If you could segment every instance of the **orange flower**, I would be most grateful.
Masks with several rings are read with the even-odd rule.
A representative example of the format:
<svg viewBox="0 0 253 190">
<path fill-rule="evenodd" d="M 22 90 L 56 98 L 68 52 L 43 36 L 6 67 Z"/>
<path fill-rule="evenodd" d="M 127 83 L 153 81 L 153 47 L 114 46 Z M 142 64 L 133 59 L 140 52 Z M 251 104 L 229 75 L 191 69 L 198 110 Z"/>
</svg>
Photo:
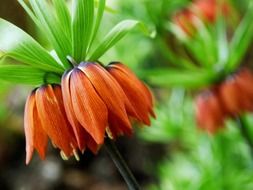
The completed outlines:
<svg viewBox="0 0 253 190">
<path fill-rule="evenodd" d="M 191 36 L 193 35 L 197 28 L 196 24 L 194 23 L 194 19 L 198 18 L 204 22 L 213 23 L 216 21 L 218 14 L 220 8 L 221 13 L 223 16 L 227 16 L 230 12 L 231 7 L 230 6 L 227 1 L 224 0 L 221 4 L 216 0 L 196 0 L 188 7 L 182 10 L 175 15 L 172 20 L 177 25 L 187 34 Z"/>
<path fill-rule="evenodd" d="M 199 95 L 196 100 L 196 117 L 197 125 L 201 128 L 206 130 L 211 133 L 215 133 L 219 128 L 223 127 L 225 114 L 220 103 L 219 99 L 216 94 L 211 91 L 207 91 L 209 92 L 204 92 Z"/>
<path fill-rule="evenodd" d="M 45 158 L 47 143 L 49 137 L 54 145 L 61 150 L 62 157 L 67 157 L 71 156 L 76 153 L 77 145 L 72 129 L 67 119 L 64 108 L 63 103 L 61 89 L 60 85 L 45 85 L 33 91 L 27 100 L 25 108 L 25 114 L 24 121 L 26 141 L 26 153 L 27 151 L 26 163 L 28 164 L 31 160 L 34 149 L 36 149 L 40 155 L 41 159 Z"/>
<path fill-rule="evenodd" d="M 68 118 L 74 130 L 77 140 L 80 145 L 80 138 L 78 136 L 80 129 L 84 129 L 94 140 L 99 145 L 104 144 L 105 130 L 111 138 L 115 138 L 120 135 L 132 135 L 132 127 L 129 118 L 130 117 L 134 118 L 146 124 L 150 124 L 149 118 L 146 117 L 148 113 L 152 113 L 152 98 L 149 91 L 134 75 L 134 74 L 128 71 L 124 72 L 111 66 L 108 66 L 108 71 L 103 67 L 97 63 L 93 63 L 83 62 L 77 67 L 68 72 L 63 76 L 62 81 L 63 95 L 64 103 Z M 140 94 L 145 99 L 140 101 L 144 104 L 139 107 L 135 107 L 141 103 L 136 103 L 139 99 Z M 121 86 L 124 79 L 125 81 L 125 86 Z M 133 94 L 132 90 L 137 90 Z M 128 87 L 133 86 L 128 89 L 124 87 Z M 128 74 L 127 79 L 124 78 Z M 130 92 L 126 92 L 125 90 L 129 90 Z"/>
<path fill-rule="evenodd" d="M 132 106 L 135 110 L 136 115 L 133 114 L 133 113 L 129 113 L 130 115 L 139 121 L 147 125 L 150 125 L 150 122 L 149 115 L 155 117 L 155 115 L 152 108 L 153 108 L 153 98 L 151 93 L 147 86 L 140 81 L 131 70 L 121 63 L 117 62 L 112 62 L 114 63 L 109 64 L 107 68 L 108 72 L 113 76 L 120 85 L 126 95 Z"/>
<path fill-rule="evenodd" d="M 221 84 L 220 91 L 220 97 L 228 113 L 232 116 L 236 116 L 241 114 L 244 112 L 248 112 L 253 111 L 253 89 L 252 85 L 253 81 L 253 75 L 250 71 L 246 69 L 242 69 L 242 70 L 230 77 L 224 82 Z"/>
<path fill-rule="evenodd" d="M 221 11 L 221 13 L 223 16 L 227 16 L 229 14 L 229 10 L 230 8 L 227 2 L 225 1 L 223 1 L 220 5 L 218 0 L 196 0 L 192 5 L 193 10 L 195 11 L 197 15 L 204 20 L 212 23 L 215 22 L 216 19 L 219 11 Z"/>
<path fill-rule="evenodd" d="M 120 135 L 132 135 L 132 127 L 129 119 L 132 118 L 150 126 L 149 114 L 155 116 L 152 109 L 153 105 L 152 95 L 148 88 L 124 65 L 115 63 L 105 68 L 96 63 L 81 63 L 79 66 L 65 73 L 62 78 L 62 86 L 58 85 L 45 85 L 33 91 L 27 100 L 25 108 L 25 122 L 26 148 L 27 154 L 26 163 L 28 164 L 32 157 L 35 148 L 38 152 L 42 160 L 45 158 L 48 136 L 54 145 L 61 150 L 61 155 L 66 159 L 74 154 L 78 160 L 77 150 L 84 152 L 87 147 L 95 154 L 103 143 L 106 134 L 113 139 Z"/>
<path fill-rule="evenodd" d="M 195 31 L 194 21 L 194 17 L 196 17 L 192 10 L 189 9 L 185 9 L 179 12 L 174 16 L 172 20 L 173 20 L 173 23 L 177 25 L 187 34 L 191 36 Z"/>
<path fill-rule="evenodd" d="M 196 101 L 196 118 L 198 126 L 211 132 L 215 132 L 224 125 L 224 120 L 229 117 L 233 118 L 242 114 L 246 112 L 253 112 L 253 76 L 252 72 L 247 69 L 243 69 L 229 77 L 214 88 L 211 89 L 208 96 L 199 95 Z"/>
</svg>

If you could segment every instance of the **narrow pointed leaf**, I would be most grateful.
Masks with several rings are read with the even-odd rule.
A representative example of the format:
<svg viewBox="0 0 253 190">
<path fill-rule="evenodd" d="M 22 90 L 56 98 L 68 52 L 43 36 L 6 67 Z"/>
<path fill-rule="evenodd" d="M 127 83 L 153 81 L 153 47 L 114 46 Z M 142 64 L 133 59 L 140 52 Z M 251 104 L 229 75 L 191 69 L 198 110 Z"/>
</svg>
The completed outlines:
<svg viewBox="0 0 253 190">
<path fill-rule="evenodd" d="M 94 0 L 75 0 L 73 6 L 73 12 L 74 14 L 72 20 L 72 44 L 73 52 L 72 52 L 74 59 L 78 62 L 85 60 L 88 46 L 90 41 L 94 23 Z"/>
<path fill-rule="evenodd" d="M 23 63 L 28 64 L 34 67 L 42 69 L 46 71 L 52 71 L 56 72 L 61 73 L 64 71 L 63 67 L 57 63 L 55 59 L 39 44 L 30 36 L 22 30 L 11 23 L 2 19 L 0 19 L 0 34 L 1 32 L 0 39 L 0 55 L 5 56 L 9 56 Z"/>
<path fill-rule="evenodd" d="M 70 68 L 70 66 L 66 58 L 71 52 L 71 42 L 68 30 L 66 32 L 63 27 L 62 24 L 64 18 L 57 18 L 54 13 L 49 7 L 50 5 L 47 4 L 46 1 L 36 0 L 30 0 L 31 7 L 35 14 L 39 22 L 39 26 L 42 31 L 47 34 L 46 38 L 47 37 L 49 41 L 52 45 L 65 68 Z M 60 9 L 59 6 L 56 10 Z M 59 14 L 57 11 L 58 15 L 56 16 L 59 16 Z"/>
<path fill-rule="evenodd" d="M 230 58 L 228 63 L 226 66 L 227 70 L 229 71 L 233 71 L 240 63 L 240 61 L 246 52 L 246 51 L 253 39 L 253 26 L 252 22 L 253 12 L 253 4 L 252 2 L 248 2 L 250 3 L 249 8 L 240 24 L 237 28 L 230 44 Z"/>
<path fill-rule="evenodd" d="M 157 43 L 159 44 L 160 52 L 163 54 L 164 58 L 172 64 L 176 66 L 177 66 L 191 70 L 192 69 L 196 69 L 196 65 L 189 59 L 182 57 L 184 56 L 179 56 L 175 53 L 173 52 L 172 48 L 170 48 L 162 38 L 158 38 Z"/>
<path fill-rule="evenodd" d="M 19 84 L 38 85 L 40 85 L 44 83 L 46 79 L 46 82 L 55 83 L 60 83 L 60 77 L 54 74 L 48 74 L 44 71 L 30 67 L 31 66 L 19 65 L 0 65 L 0 80 L 12 83 Z"/>
<path fill-rule="evenodd" d="M 39 27 L 41 27 L 40 24 L 39 20 L 38 19 L 34 13 L 31 9 L 26 3 L 25 0 L 18 0 L 18 1 L 23 8 L 30 17 L 35 24 Z"/>
<path fill-rule="evenodd" d="M 97 60 L 109 49 L 113 46 L 119 41 L 129 32 L 138 25 L 140 25 L 140 22 L 135 20 L 124 20 L 117 24 L 105 37 L 99 45 L 94 51 L 91 55 L 89 59 L 90 60 L 96 61 Z"/>
<path fill-rule="evenodd" d="M 54 6 L 56 10 L 57 17 L 59 21 L 63 31 L 65 31 L 68 38 L 71 39 L 71 16 L 70 14 L 65 0 L 53 0 Z"/>
<path fill-rule="evenodd" d="M 107 0 L 98 0 L 98 9 L 97 11 L 95 24 L 94 26 L 92 35 L 90 45 L 92 44 L 96 36 L 100 26 L 103 15 L 105 8 L 106 4 L 105 1 Z"/>
<path fill-rule="evenodd" d="M 220 16 L 218 20 L 216 25 L 217 35 L 218 41 L 217 39 L 218 54 L 219 58 L 218 56 L 219 65 L 223 68 L 227 63 L 229 50 L 228 47 L 228 43 L 226 30 L 226 26 L 224 18 Z"/>
<path fill-rule="evenodd" d="M 191 71 L 178 70 L 168 69 L 170 70 L 164 69 L 154 69 L 156 70 L 148 71 L 143 71 L 139 73 L 139 75 L 148 80 L 151 84 L 156 85 L 163 87 L 176 87 L 193 88 L 197 88 L 205 86 L 211 84 L 217 77 L 216 73 L 212 71 L 207 70 Z"/>
</svg>

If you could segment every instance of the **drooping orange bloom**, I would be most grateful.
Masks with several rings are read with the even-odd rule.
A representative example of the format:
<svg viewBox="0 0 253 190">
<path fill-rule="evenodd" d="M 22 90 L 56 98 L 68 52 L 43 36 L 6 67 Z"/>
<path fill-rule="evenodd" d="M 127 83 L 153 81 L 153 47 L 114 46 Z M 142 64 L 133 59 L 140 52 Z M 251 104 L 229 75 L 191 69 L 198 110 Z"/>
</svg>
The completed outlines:
<svg viewBox="0 0 253 190">
<path fill-rule="evenodd" d="M 236 73 L 223 82 L 220 87 L 220 96 L 221 100 L 225 106 L 227 113 L 231 116 L 236 116 L 241 114 L 245 112 L 249 112 L 253 111 L 253 85 L 252 87 L 253 81 L 253 75 L 251 71 L 247 69 L 243 69 Z"/>
<path fill-rule="evenodd" d="M 208 91 L 204 91 L 206 92 L 203 92 L 197 97 L 196 102 L 196 121 L 199 128 L 206 130 L 211 133 L 215 133 L 216 131 L 224 126 L 225 117 L 225 113 L 218 97 L 217 96 L 216 92 Z"/>
<path fill-rule="evenodd" d="M 185 33 L 191 36 L 193 35 L 197 28 L 196 24 L 194 23 L 194 19 L 199 19 L 204 22 L 210 23 L 214 23 L 216 20 L 220 11 L 222 16 L 226 16 L 229 15 L 231 7 L 230 7 L 229 3 L 225 0 L 220 3 L 216 0 L 194 0 L 189 6 L 182 10 L 176 13 L 172 20 L 174 24 L 178 25 Z"/>
<path fill-rule="evenodd" d="M 72 125 L 77 137 L 79 129 L 84 129 L 95 141 L 99 145 L 103 144 L 104 140 L 105 132 L 113 138 L 115 138 L 119 135 L 132 135 L 132 127 L 129 119 L 130 117 L 142 122 L 147 125 L 150 125 L 149 114 L 150 112 L 153 116 L 152 107 L 152 98 L 150 93 L 146 86 L 138 80 L 136 76 L 124 67 L 126 69 L 118 69 L 120 66 L 115 67 L 110 64 L 107 69 L 97 63 L 82 63 L 78 66 L 65 74 L 62 79 L 62 83 L 64 103 L 68 118 Z M 140 95 L 142 99 L 140 102 Z M 122 84 L 123 81 L 126 84 Z"/>
<path fill-rule="evenodd" d="M 77 156 L 77 150 L 84 152 L 87 147 L 95 154 L 104 141 L 106 135 L 114 139 L 120 135 L 131 135 L 133 131 L 130 120 L 135 120 L 150 126 L 150 115 L 155 117 L 153 110 L 153 100 L 152 95 L 148 88 L 125 66 L 119 63 L 113 63 L 106 67 L 101 66 L 97 63 L 81 63 L 80 65 L 67 72 L 63 75 L 61 85 L 45 85 L 33 91 L 27 100 L 25 110 L 25 127 L 27 156 L 26 163 L 31 160 L 34 149 L 36 149 L 43 160 L 45 158 L 48 136 L 54 145 L 61 150 L 62 157 L 68 158 L 73 155 Z"/>
<path fill-rule="evenodd" d="M 107 67 L 108 72 L 114 77 L 121 87 L 135 110 L 135 112 L 137 116 L 130 113 L 130 116 L 134 117 L 139 121 L 147 125 L 150 125 L 150 121 L 149 116 L 150 115 L 155 118 L 155 113 L 153 112 L 153 108 L 154 104 L 152 95 L 150 91 L 146 85 L 140 81 L 132 71 L 127 67 L 123 64 L 118 62 L 112 62 L 114 63 L 110 63 Z"/>
<path fill-rule="evenodd" d="M 27 99 L 25 110 L 24 125 L 25 129 L 26 143 L 26 153 L 27 151 L 26 161 L 27 165 L 31 160 L 34 149 L 36 149 L 40 155 L 41 159 L 45 158 L 47 144 L 48 142 L 48 136 L 54 145 L 61 150 L 61 154 L 65 157 L 68 157 L 73 155 L 77 149 L 77 144 L 71 127 L 68 121 L 66 116 L 62 98 L 61 87 L 58 85 L 45 85 L 33 91 Z"/>
<path fill-rule="evenodd" d="M 204 20 L 207 21 L 211 23 L 215 22 L 219 13 L 219 10 L 221 15 L 226 16 L 229 14 L 230 7 L 227 1 L 225 0 L 224 0 L 221 2 L 220 2 L 217 0 L 197 0 L 193 2 L 192 7 L 192 8 L 196 14 L 197 15 Z"/>
<path fill-rule="evenodd" d="M 203 95 L 203 92 L 197 97 L 196 102 L 196 120 L 199 127 L 207 130 L 210 132 L 215 132 L 224 125 L 225 119 L 229 118 L 233 118 L 238 116 L 246 112 L 253 112 L 253 73 L 248 69 L 243 68 L 238 72 L 230 76 L 225 80 L 220 83 L 210 90 L 208 96 Z"/>
</svg>

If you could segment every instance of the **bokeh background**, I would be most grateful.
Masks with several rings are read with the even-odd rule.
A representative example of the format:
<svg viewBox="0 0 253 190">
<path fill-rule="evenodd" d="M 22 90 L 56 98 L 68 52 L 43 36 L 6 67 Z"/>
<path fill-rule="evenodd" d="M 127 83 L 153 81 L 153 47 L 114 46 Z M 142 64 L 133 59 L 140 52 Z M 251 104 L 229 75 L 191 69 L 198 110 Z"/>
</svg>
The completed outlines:
<svg viewBox="0 0 253 190">
<path fill-rule="evenodd" d="M 112 61 L 119 60 L 132 68 L 137 75 L 148 83 L 154 92 L 155 99 L 157 119 L 152 121 L 152 127 L 137 129 L 135 135 L 131 138 L 122 137 L 116 143 L 143 189 L 158 190 L 222 190 L 226 189 L 235 190 L 253 190 L 253 159 L 249 147 L 236 123 L 230 119 L 226 123 L 226 127 L 213 136 L 197 128 L 194 113 L 194 103 L 195 95 L 201 90 L 187 88 L 182 85 L 160 85 L 161 82 L 152 82 L 145 70 L 156 68 L 175 68 L 174 64 L 185 51 L 181 41 L 167 29 L 167 23 L 171 21 L 176 13 L 193 2 L 189 0 L 108 0 L 107 4 L 110 9 L 105 16 L 102 29 L 110 29 L 118 20 L 129 18 L 141 20 L 146 24 L 150 31 L 156 31 L 156 37 L 151 38 L 144 35 L 138 30 L 132 32 L 102 58 L 102 62 L 106 64 Z M 127 188 L 114 165 L 103 148 L 96 156 L 86 151 L 79 162 L 72 159 L 63 162 L 58 152 L 51 147 L 45 161 L 40 161 L 37 154 L 28 166 L 25 165 L 25 142 L 23 130 L 23 114 L 25 99 L 32 87 L 26 86 L 15 86 L 1 82 L 0 92 L 0 189 L 7 190 L 51 190 L 55 189 L 78 190 L 123 190 Z M 16 0 L 0 0 L 0 16 L 22 28 L 43 43 L 44 39 L 40 32 L 35 30 L 32 23 Z M 245 0 L 230 0 L 234 15 L 224 21 L 232 24 L 228 26 L 228 33 L 233 33 L 242 19 L 250 1 Z M 250 67 L 252 63 L 252 45 L 250 45 L 241 59 L 239 64 Z M 244 117 L 249 130 L 249 134 L 253 139 L 253 118 L 250 113 Z M 173 58 L 171 51 L 177 52 L 178 56 Z M 190 54 L 189 59 L 193 60 Z"/>
</svg>

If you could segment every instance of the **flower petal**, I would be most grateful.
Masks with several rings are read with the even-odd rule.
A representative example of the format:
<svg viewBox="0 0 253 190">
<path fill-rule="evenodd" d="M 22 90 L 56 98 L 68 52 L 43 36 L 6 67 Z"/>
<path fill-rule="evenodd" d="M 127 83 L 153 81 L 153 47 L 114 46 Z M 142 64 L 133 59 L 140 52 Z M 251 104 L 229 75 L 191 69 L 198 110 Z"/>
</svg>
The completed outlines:
<svg viewBox="0 0 253 190">
<path fill-rule="evenodd" d="M 245 69 L 244 69 L 238 73 L 237 80 L 238 81 L 236 81 L 240 89 L 240 92 L 241 98 L 240 98 L 242 106 L 244 111 L 253 111 L 253 79 L 253 75 L 249 70 Z"/>
<path fill-rule="evenodd" d="M 71 71 L 69 72 L 67 72 L 63 75 L 61 85 L 62 83 L 62 87 L 63 101 L 64 105 L 68 120 L 70 123 L 73 129 L 80 151 L 82 152 L 84 151 L 86 146 L 85 137 L 85 131 L 76 118 L 73 107 L 72 102 L 70 90 L 70 79 Z"/>
<path fill-rule="evenodd" d="M 235 77 L 227 79 L 224 83 L 221 84 L 220 89 L 220 97 L 224 107 L 227 112 L 232 116 L 236 116 L 236 115 L 241 113 L 241 94 L 238 83 L 236 82 L 237 78 L 235 75 Z"/>
<path fill-rule="evenodd" d="M 104 141 L 105 130 L 108 120 L 107 116 L 108 112 L 106 106 L 97 93 L 89 80 L 81 70 L 77 69 L 73 69 L 70 79 L 70 83 L 71 97 L 76 118 L 89 134 L 93 137 L 97 144 L 102 144 Z"/>
<path fill-rule="evenodd" d="M 224 112 L 219 101 L 219 99 L 216 94 L 213 93 L 208 91 L 201 94 L 197 97 L 196 102 L 196 120 L 199 127 L 208 131 L 211 133 L 215 133 L 218 129 L 224 126 L 225 113 Z"/>
<path fill-rule="evenodd" d="M 127 67 L 120 63 L 113 63 L 108 66 L 107 69 L 111 75 L 115 78 L 120 85 L 134 108 L 135 108 L 136 112 L 143 123 L 147 125 L 150 125 L 149 113 L 155 117 L 155 115 L 152 109 L 153 105 L 153 99 L 151 94 L 147 87 L 130 71 Z"/>
<path fill-rule="evenodd" d="M 91 138 L 91 134 L 90 136 L 86 131 L 85 136 L 85 141 L 87 145 L 87 146 L 89 149 L 90 150 L 95 154 L 97 154 L 98 151 L 101 146 L 101 144 L 97 144 L 93 138 L 92 136 Z"/>
<path fill-rule="evenodd" d="M 24 121 L 24 125 L 26 141 L 26 163 L 27 165 L 30 161 L 32 157 L 34 149 L 35 148 L 38 152 L 41 159 L 45 159 L 47 144 L 48 139 L 46 134 L 42 128 L 41 123 L 39 119 L 35 101 L 35 91 L 34 91 L 28 96 L 25 107 Z"/>
<path fill-rule="evenodd" d="M 39 88 L 36 92 L 36 104 L 39 109 L 38 111 L 41 122 L 43 128 L 51 139 L 54 145 L 55 145 L 63 151 L 66 156 L 70 156 L 73 155 L 73 151 L 76 147 L 76 142 L 74 137 L 73 132 L 67 119 L 64 107 L 62 98 L 61 87 L 58 85 L 50 86 L 52 85 L 46 85 Z"/>
<path fill-rule="evenodd" d="M 122 123 L 122 126 L 126 126 L 130 129 L 132 129 L 130 121 L 129 121 L 125 106 L 125 101 L 121 99 L 124 95 L 123 92 L 118 84 L 110 75 L 104 68 L 97 64 L 93 63 L 82 63 L 84 64 L 80 64 L 78 68 L 83 71 L 83 72 L 89 79 L 99 95 L 106 105 L 109 111 L 109 113 L 111 113 L 118 118 L 116 119 Z M 110 119 L 108 120 L 109 124 L 109 128 L 110 126 Z"/>
<path fill-rule="evenodd" d="M 117 116 L 116 116 L 111 112 L 110 112 L 108 117 L 110 122 L 110 136 L 111 134 L 113 138 L 117 138 L 115 137 L 122 135 L 126 135 L 131 136 L 133 132 L 131 128 L 130 128 L 119 120 Z"/>
</svg>

